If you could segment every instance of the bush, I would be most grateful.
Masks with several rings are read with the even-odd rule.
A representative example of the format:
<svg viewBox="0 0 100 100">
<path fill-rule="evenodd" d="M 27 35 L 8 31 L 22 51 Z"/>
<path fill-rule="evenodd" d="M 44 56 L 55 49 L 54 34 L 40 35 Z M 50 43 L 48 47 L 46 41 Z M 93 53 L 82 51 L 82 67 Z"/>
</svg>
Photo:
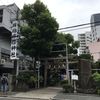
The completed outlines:
<svg viewBox="0 0 100 100">
<path fill-rule="evenodd" d="M 64 84 L 61 86 L 65 89 L 66 88 L 67 89 L 71 89 L 72 87 L 72 85 L 70 84 Z"/>
<path fill-rule="evenodd" d="M 43 77 L 41 76 L 39 76 L 39 81 L 42 82 L 43 82 Z"/>
<path fill-rule="evenodd" d="M 20 72 L 16 78 L 17 80 L 22 81 L 28 84 L 30 80 L 30 76 L 29 73 L 25 72 Z"/>
<path fill-rule="evenodd" d="M 61 80 L 60 82 L 61 86 L 64 84 L 68 84 L 68 80 Z"/>
<path fill-rule="evenodd" d="M 50 85 L 55 85 L 57 82 L 57 78 L 51 78 L 50 81 Z"/>
<path fill-rule="evenodd" d="M 93 80 L 96 82 L 100 83 L 100 74 L 98 72 L 94 72 L 96 73 L 92 74 Z"/>
<path fill-rule="evenodd" d="M 33 76 L 31 76 L 30 79 L 30 83 L 33 84 L 37 82 L 37 79 Z"/>
<path fill-rule="evenodd" d="M 98 89 L 98 93 L 100 96 L 100 89 Z"/>
<path fill-rule="evenodd" d="M 38 81 L 37 78 L 33 77 L 35 76 L 30 76 L 30 83 L 33 84 L 37 82 Z M 43 77 L 41 76 L 39 76 L 39 82 L 43 82 Z"/>
<path fill-rule="evenodd" d="M 96 72 L 92 74 L 92 79 L 93 77 L 94 82 L 96 82 L 96 89 L 98 94 L 100 95 L 100 74 L 97 72 Z"/>
<path fill-rule="evenodd" d="M 72 92 L 73 87 L 72 86 L 71 84 L 63 84 L 62 86 L 64 90 L 65 88 L 66 92 Z"/>
</svg>

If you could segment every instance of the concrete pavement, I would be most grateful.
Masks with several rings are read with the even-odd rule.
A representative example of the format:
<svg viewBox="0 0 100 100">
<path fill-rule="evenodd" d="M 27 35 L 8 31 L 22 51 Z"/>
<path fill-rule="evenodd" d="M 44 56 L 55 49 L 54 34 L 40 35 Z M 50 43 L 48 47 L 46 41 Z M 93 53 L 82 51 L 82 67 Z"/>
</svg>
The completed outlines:
<svg viewBox="0 0 100 100">
<path fill-rule="evenodd" d="M 63 87 L 46 87 L 48 88 L 36 89 L 30 91 L 24 92 L 8 92 L 8 94 L 6 95 L 0 95 L 1 96 L 9 97 L 16 98 L 26 98 L 30 99 L 45 100 L 100 100 L 100 96 L 98 95 L 88 94 L 74 93 L 65 93 L 63 89 L 61 88 Z"/>
<path fill-rule="evenodd" d="M 58 94 L 56 93 L 60 93 L 58 92 L 62 91 L 62 88 L 60 88 L 52 87 L 54 88 L 50 87 L 46 87 L 48 88 L 39 89 L 26 92 L 21 92 L 11 96 L 14 97 L 18 97 L 31 98 L 35 98 L 39 99 L 48 100 L 51 98 L 52 98 Z"/>
<path fill-rule="evenodd" d="M 60 87 L 46 87 L 48 88 L 36 89 L 30 91 L 24 92 L 8 92 L 7 95 L 0 95 L 1 96 L 6 97 L 19 98 L 24 98 L 33 99 L 31 98 L 36 99 L 49 100 L 55 96 L 60 92 L 64 90 Z"/>
</svg>

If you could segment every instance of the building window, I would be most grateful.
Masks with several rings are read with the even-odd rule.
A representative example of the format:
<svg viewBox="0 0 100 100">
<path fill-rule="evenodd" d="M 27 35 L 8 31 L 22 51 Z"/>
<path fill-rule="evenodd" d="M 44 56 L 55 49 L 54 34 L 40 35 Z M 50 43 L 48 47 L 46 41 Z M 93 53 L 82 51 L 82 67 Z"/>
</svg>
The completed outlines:
<svg viewBox="0 0 100 100">
<path fill-rule="evenodd" d="M 0 10 L 0 15 L 3 15 L 3 9 Z"/>
<path fill-rule="evenodd" d="M 0 23 L 2 23 L 2 17 L 0 17 Z"/>
<path fill-rule="evenodd" d="M 85 36 L 85 34 L 80 34 L 81 36 Z"/>
<path fill-rule="evenodd" d="M 81 37 L 81 39 L 85 39 L 85 37 Z"/>
<path fill-rule="evenodd" d="M 81 42 L 85 42 L 85 40 L 81 40 Z"/>
<path fill-rule="evenodd" d="M 10 62 L 12 62 L 12 60 L 10 60 L 10 55 L 2 53 L 1 54 L 1 59 L 5 59 L 5 61 Z"/>
<path fill-rule="evenodd" d="M 3 17 L 3 10 L 4 9 L 0 10 L 0 23 L 2 23 Z"/>
</svg>

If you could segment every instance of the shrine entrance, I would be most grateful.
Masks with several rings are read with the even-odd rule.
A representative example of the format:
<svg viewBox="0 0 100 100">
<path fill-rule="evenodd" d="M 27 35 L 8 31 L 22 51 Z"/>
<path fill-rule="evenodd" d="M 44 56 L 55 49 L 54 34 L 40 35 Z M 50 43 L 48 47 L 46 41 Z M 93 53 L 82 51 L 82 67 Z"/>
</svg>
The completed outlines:
<svg viewBox="0 0 100 100">
<path fill-rule="evenodd" d="M 57 83 L 60 82 L 61 78 L 60 77 L 61 74 L 65 74 L 67 78 L 67 72 L 66 74 L 67 70 L 66 64 L 67 65 L 66 61 L 66 57 L 57 57 L 55 58 L 42 58 L 40 59 L 42 67 L 41 68 L 43 72 L 44 80 L 44 87 L 48 86 L 49 85 L 54 85 L 55 84 L 55 80 Z M 69 71 L 68 69 L 68 74 L 71 74 L 71 72 L 69 68 L 68 67 Z M 68 66 L 70 62 L 69 60 L 68 64 Z M 53 82 L 54 82 L 54 83 L 50 83 Z"/>
</svg>

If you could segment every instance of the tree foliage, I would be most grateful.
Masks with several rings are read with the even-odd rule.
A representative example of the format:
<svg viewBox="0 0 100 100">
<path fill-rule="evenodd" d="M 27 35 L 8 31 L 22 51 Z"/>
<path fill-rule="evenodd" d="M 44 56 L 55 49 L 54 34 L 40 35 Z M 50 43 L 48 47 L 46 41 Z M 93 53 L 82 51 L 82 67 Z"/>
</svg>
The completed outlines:
<svg viewBox="0 0 100 100">
<path fill-rule="evenodd" d="M 88 59 L 93 60 L 93 56 L 92 58 L 91 54 L 82 54 L 78 56 L 78 59 Z"/>
<path fill-rule="evenodd" d="M 22 20 L 25 20 L 28 25 L 26 26 L 22 26 L 21 29 L 21 35 L 25 37 L 22 39 L 21 40 L 20 44 L 21 50 L 23 54 L 28 55 L 31 57 L 45 56 L 52 50 L 52 46 L 53 42 L 55 39 L 56 34 L 59 26 L 55 18 L 51 16 L 51 14 L 48 9 L 46 5 L 45 5 L 39 0 L 35 0 L 37 1 L 33 4 L 25 4 L 22 10 L 21 9 Z"/>
<path fill-rule="evenodd" d="M 94 72 L 96 73 L 92 74 L 93 80 L 99 83 L 100 85 L 100 74 L 98 72 Z"/>
<path fill-rule="evenodd" d="M 53 51 L 55 51 L 66 50 L 66 46 L 67 44 L 67 48 L 68 54 L 77 54 L 78 52 L 78 50 L 77 50 L 79 46 L 79 41 L 75 41 L 73 36 L 72 35 L 68 33 L 69 34 L 57 33 L 56 36 L 56 40 L 55 38 L 54 44 L 62 44 L 60 45 L 54 45 L 53 47 Z M 63 55 L 66 55 L 66 52 L 60 52 L 56 53 L 57 56 L 59 53 Z M 54 52 L 53 55 L 55 55 L 55 54 Z"/>
<path fill-rule="evenodd" d="M 92 62 L 91 66 L 92 65 L 91 67 L 97 69 L 99 69 L 100 67 L 100 61 L 96 61 L 98 62 Z"/>
</svg>

